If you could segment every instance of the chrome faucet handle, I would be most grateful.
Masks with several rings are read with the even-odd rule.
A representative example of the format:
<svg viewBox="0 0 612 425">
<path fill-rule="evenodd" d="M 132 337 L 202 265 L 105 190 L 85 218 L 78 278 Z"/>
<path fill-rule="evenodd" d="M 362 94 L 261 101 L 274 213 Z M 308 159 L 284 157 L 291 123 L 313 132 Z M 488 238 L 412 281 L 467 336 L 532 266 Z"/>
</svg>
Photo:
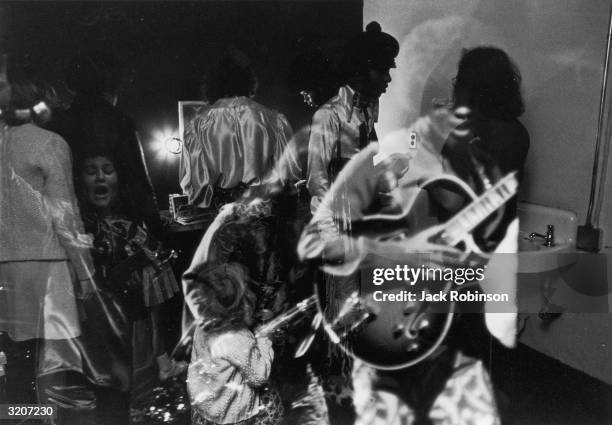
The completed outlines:
<svg viewBox="0 0 612 425">
<path fill-rule="evenodd" d="M 551 223 L 547 226 L 547 230 L 545 238 L 545 246 L 550 247 L 554 246 L 554 227 Z"/>
<path fill-rule="evenodd" d="M 541 238 L 544 242 L 544 246 L 550 247 L 554 246 L 555 241 L 554 234 L 554 225 L 550 224 L 548 225 L 547 226 L 547 230 L 546 234 L 542 234 L 535 232 L 530 233 L 528 238 L 529 240 L 533 240 L 536 238 Z"/>
</svg>

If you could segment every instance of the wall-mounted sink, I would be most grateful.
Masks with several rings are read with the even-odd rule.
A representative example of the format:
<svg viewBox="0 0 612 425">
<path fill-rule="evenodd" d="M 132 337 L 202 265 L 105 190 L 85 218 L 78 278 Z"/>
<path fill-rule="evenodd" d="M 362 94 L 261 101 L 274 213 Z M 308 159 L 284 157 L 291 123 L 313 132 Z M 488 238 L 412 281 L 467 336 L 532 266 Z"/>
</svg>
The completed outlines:
<svg viewBox="0 0 612 425">
<path fill-rule="evenodd" d="M 575 247 L 575 241 L 577 229 L 577 218 L 575 213 L 568 211 L 525 202 L 519 202 L 517 210 L 520 221 L 519 241 L 518 245 L 519 251 L 519 273 L 540 273 L 554 270 L 575 262 L 578 254 Z M 546 233 L 548 225 L 554 225 L 554 246 L 545 246 L 543 239 L 529 239 L 531 233 Z"/>
</svg>

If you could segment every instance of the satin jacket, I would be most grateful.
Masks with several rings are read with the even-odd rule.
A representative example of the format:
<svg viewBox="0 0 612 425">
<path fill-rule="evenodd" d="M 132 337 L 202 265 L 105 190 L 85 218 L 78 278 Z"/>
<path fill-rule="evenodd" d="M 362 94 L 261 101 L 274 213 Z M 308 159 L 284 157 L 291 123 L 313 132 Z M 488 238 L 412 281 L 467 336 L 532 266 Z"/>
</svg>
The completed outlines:
<svg viewBox="0 0 612 425">
<path fill-rule="evenodd" d="M 308 151 L 308 176 L 307 187 L 312 198 L 311 203 L 311 212 L 315 212 L 317 207 L 330 187 L 332 178 L 329 174 L 329 166 L 333 158 L 335 148 L 339 141 L 340 154 L 342 158 L 348 160 L 360 151 L 360 125 L 365 123 L 370 134 L 378 115 L 378 102 L 370 105 L 367 109 L 369 117 L 367 121 L 364 113 L 358 108 L 353 106 L 353 99 L 355 92 L 349 85 L 340 87 L 338 94 L 323 105 L 315 112 L 312 122 Z"/>
<path fill-rule="evenodd" d="M 212 105 L 206 107 L 186 126 L 184 145 L 180 167 L 180 183 L 183 190 L 189 197 L 189 203 L 204 208 L 209 207 L 216 188 L 231 189 L 242 183 L 250 185 L 261 185 L 278 179 L 285 180 L 299 180 L 300 170 L 296 152 L 292 149 L 286 149 L 292 137 L 292 128 L 284 116 L 246 97 L 221 98 Z"/>
</svg>

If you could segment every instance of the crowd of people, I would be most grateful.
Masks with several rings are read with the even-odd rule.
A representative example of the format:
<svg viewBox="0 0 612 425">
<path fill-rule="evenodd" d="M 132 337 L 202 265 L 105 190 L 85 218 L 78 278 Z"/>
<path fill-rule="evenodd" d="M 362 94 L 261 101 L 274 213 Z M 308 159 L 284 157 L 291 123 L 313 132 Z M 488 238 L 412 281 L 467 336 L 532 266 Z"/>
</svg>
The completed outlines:
<svg viewBox="0 0 612 425">
<path fill-rule="evenodd" d="M 418 365 L 394 371 L 380 371 L 339 347 L 328 329 L 329 317 L 341 310 L 345 299 L 362 288 L 359 271 L 390 253 L 401 254 L 402 262 L 419 267 L 422 252 L 458 253 L 459 248 L 431 240 L 437 226 L 472 201 L 464 193 L 446 185 L 423 188 L 420 183 L 436 175 L 453 174 L 473 193 L 483 193 L 502 176 L 516 170 L 520 178 L 529 146 L 529 135 L 518 119 L 524 110 L 520 89 L 520 72 L 503 50 L 485 45 L 463 51 L 453 83 L 452 104 L 433 107 L 414 123 L 377 140 L 378 101 L 388 87 L 401 45 L 374 21 L 344 46 L 335 95 L 328 90 L 330 81 L 310 82 L 303 92 L 321 103 L 313 116 L 307 146 L 301 146 L 285 116 L 255 101 L 258 80 L 244 53 L 229 49 L 206 75 L 203 96 L 207 103 L 186 126 L 180 168 L 180 184 L 191 205 L 217 213 L 207 228 L 187 270 L 171 270 L 172 253 L 161 245 L 164 230 L 141 148 L 131 119 L 116 107 L 122 68 L 113 56 L 99 52 L 75 56 L 66 80 L 72 96 L 69 108 L 54 109 L 49 87 L 18 62 L 9 62 L 6 77 L 11 91 L 1 99 L 3 125 L 0 151 L 0 349 L 6 356 L 5 402 L 53 404 L 59 408 L 58 423 L 124 424 L 150 421 L 133 400 L 140 377 L 135 364 L 152 353 L 160 382 L 176 378 L 186 385 L 193 425 L 240 424 L 497 424 L 500 417 L 490 379 L 479 357 L 464 350 L 465 335 L 451 335 L 435 353 Z M 516 235 L 516 199 L 512 200 L 472 232 L 483 252 L 511 249 Z M 160 324 L 160 305 L 176 296 L 184 296 L 183 329 L 191 346 L 189 358 L 174 359 Z M 357 234 L 355 225 L 371 214 L 402 211 L 412 236 L 395 241 Z M 515 345 L 515 312 L 460 318 L 474 327 L 486 328 L 502 345 Z M 320 313 L 301 312 L 290 326 L 264 327 L 315 294 Z M 417 192 L 426 193 L 407 208 Z"/>
</svg>

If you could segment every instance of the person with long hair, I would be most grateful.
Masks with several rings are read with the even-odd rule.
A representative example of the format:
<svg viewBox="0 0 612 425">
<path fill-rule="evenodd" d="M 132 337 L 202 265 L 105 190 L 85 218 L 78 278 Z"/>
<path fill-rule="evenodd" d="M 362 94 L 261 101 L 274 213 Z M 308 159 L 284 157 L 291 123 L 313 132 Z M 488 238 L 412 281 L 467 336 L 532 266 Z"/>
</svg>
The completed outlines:
<svg viewBox="0 0 612 425">
<path fill-rule="evenodd" d="M 183 276 L 183 287 L 186 308 L 184 328 L 188 329 L 193 321 L 201 317 L 200 311 L 209 304 L 209 295 L 195 278 L 197 269 L 220 266 L 230 263 L 236 263 L 242 266 L 246 274 L 247 288 L 254 294 L 253 315 L 256 324 L 261 324 L 282 313 L 312 293 L 312 278 L 307 266 L 300 264 L 295 250 L 301 227 L 296 219 L 298 200 L 295 186 L 283 184 L 284 179 L 278 176 L 267 178 L 268 184 L 252 187 L 234 202 L 223 206 L 217 216 L 204 235 L 188 269 Z M 290 330 L 277 332 L 271 337 L 275 354 L 269 381 L 278 388 L 285 411 L 283 424 L 323 425 L 328 423 L 328 413 L 321 385 L 313 370 L 312 358 L 305 356 L 295 359 L 294 355 L 302 337 L 309 329 L 298 327 Z M 240 343 L 236 339 L 231 345 L 237 349 Z M 290 152 L 285 158 L 293 161 L 293 156 Z M 287 168 L 279 164 L 282 169 Z"/>
<path fill-rule="evenodd" d="M 254 315 L 256 299 L 254 294 L 247 286 L 248 275 L 243 265 L 232 262 L 224 264 L 208 266 L 202 265 L 192 270 L 190 276 L 199 287 L 200 293 L 206 297 L 207 303 L 198 305 L 200 322 L 195 331 L 188 377 L 188 385 L 192 407 L 192 425 L 238 424 L 243 425 L 276 425 L 280 423 L 284 412 L 278 391 L 275 387 L 268 385 L 274 353 L 270 336 L 254 334 L 256 321 Z"/>
<path fill-rule="evenodd" d="M 104 146 L 109 151 L 117 154 L 115 167 L 139 190 L 132 193 L 134 201 L 138 206 L 138 213 L 156 238 L 160 238 L 162 226 L 152 184 L 150 179 L 141 144 L 133 120 L 117 106 L 121 92 L 128 76 L 127 69 L 117 56 L 107 51 L 98 50 L 79 53 L 70 62 L 66 70 L 66 84 L 75 94 L 67 110 L 57 109 L 47 127 L 64 137 L 71 149 L 75 164 L 81 162 L 85 154 L 94 146 Z"/>
<path fill-rule="evenodd" d="M 87 376 L 99 392 L 104 388 L 107 394 L 115 395 L 115 404 L 104 406 L 99 402 L 100 416 L 109 421 L 112 414 L 117 422 L 127 422 L 130 393 L 140 378 L 136 373 L 134 361 L 143 356 L 135 354 L 148 351 L 141 346 L 146 343 L 151 347 L 157 362 L 159 378 L 163 380 L 186 371 L 186 364 L 174 362 L 168 358 L 163 344 L 159 313 L 160 305 L 178 293 L 179 289 L 168 261 L 169 257 L 149 230 L 136 205 L 132 194 L 135 189 L 116 165 L 115 155 L 104 146 L 92 146 L 86 151 L 82 151 L 82 160 L 78 165 L 77 191 L 86 232 L 93 236 L 93 257 L 99 283 L 96 293 L 84 305 L 88 317 L 84 325 L 85 331 L 82 339 L 83 355 L 89 366 Z M 123 417 L 117 414 L 125 407 Z"/>
<path fill-rule="evenodd" d="M 441 265 L 448 267 L 459 254 L 458 248 L 446 246 L 436 237 L 444 228 L 440 222 L 461 210 L 472 199 L 467 193 L 481 194 L 492 186 L 501 175 L 514 171 L 522 171 L 529 142 L 527 132 L 517 118 L 523 111 L 520 89 L 520 74 L 504 52 L 496 48 L 485 47 L 468 50 L 462 57 L 455 82 L 453 108 L 437 108 L 419 119 L 408 128 L 395 131 L 357 153 L 345 166 L 327 193 L 304 232 L 297 247 L 301 259 L 322 261 L 328 270 L 338 264 L 354 266 L 353 270 L 409 264 L 415 268 L 423 266 L 422 253 L 437 253 L 432 262 L 445 258 Z M 352 379 L 355 390 L 356 424 L 387 423 L 378 413 L 382 405 L 396 406 L 386 417 L 400 417 L 408 423 L 455 423 L 452 416 L 456 411 L 461 424 L 499 423 L 499 414 L 488 374 L 481 361 L 465 354 L 463 337 L 489 343 L 491 339 L 487 333 L 475 335 L 476 325 L 460 336 L 456 332 L 421 364 L 395 371 L 374 370 L 362 361 L 355 361 Z M 481 290 L 509 294 L 510 298 L 503 314 L 489 314 L 492 305 L 485 303 L 483 315 L 472 315 L 480 328 L 484 328 L 504 346 L 513 347 L 516 343 L 516 258 L 507 255 L 505 262 L 490 260 Z M 470 233 L 483 252 L 516 253 L 518 226 L 511 200 L 508 207 L 493 215 Z M 400 217 L 406 238 L 376 237 L 377 226 L 371 226 L 370 232 L 357 233 L 357 224 L 368 225 L 372 217 Z M 423 188 L 423 182 L 445 175 L 445 184 Z M 470 388 L 470 396 L 452 399 L 464 389 L 457 388 L 463 380 Z"/>
<path fill-rule="evenodd" d="M 470 155 L 479 152 L 487 158 L 485 160 L 499 167 L 499 172 L 504 175 L 515 170 L 520 182 L 523 177 L 525 163 L 530 143 L 529 133 L 519 119 L 525 110 L 521 89 L 522 74 L 504 50 L 491 46 L 480 46 L 464 51 L 459 62 L 456 76 L 453 80 L 453 110 L 462 112 L 464 120 L 458 130 L 468 134 L 460 139 L 449 138 L 445 146 L 454 171 L 461 177 L 477 185 L 480 178 L 475 175 Z M 499 229 L 503 229 L 516 215 L 516 196 L 506 206 Z M 493 240 L 499 241 L 503 234 L 497 232 L 489 236 Z M 457 141 L 469 142 L 469 149 L 465 149 L 468 143 L 453 143 Z"/>
</svg>

